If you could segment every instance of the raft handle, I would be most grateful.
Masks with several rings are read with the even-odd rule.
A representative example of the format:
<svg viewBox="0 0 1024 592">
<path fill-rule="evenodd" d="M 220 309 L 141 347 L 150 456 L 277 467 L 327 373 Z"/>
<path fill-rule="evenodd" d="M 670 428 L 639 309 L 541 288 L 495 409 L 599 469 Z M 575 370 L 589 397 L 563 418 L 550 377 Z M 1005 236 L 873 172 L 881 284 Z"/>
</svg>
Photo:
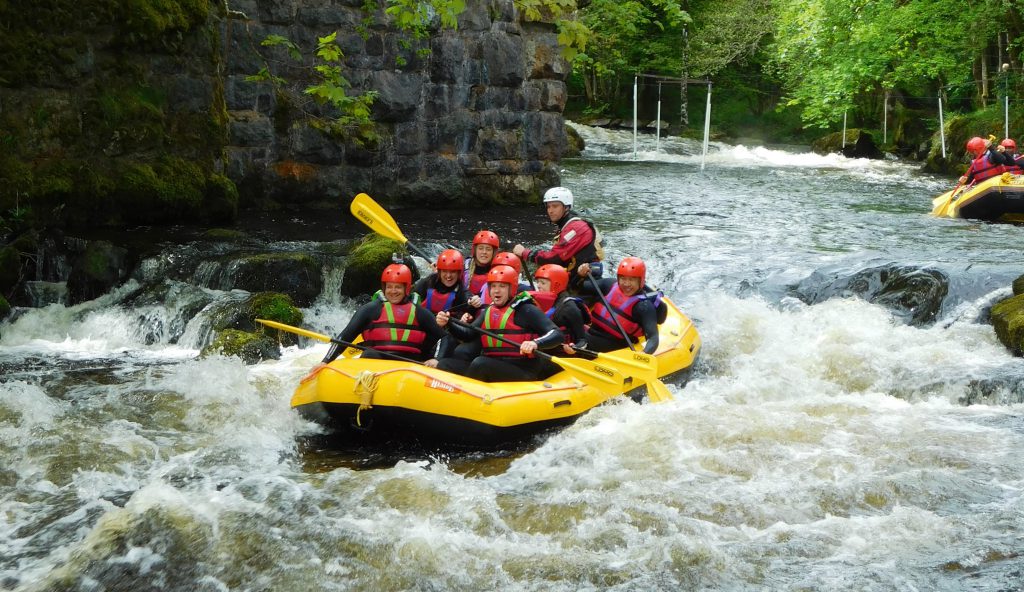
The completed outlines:
<svg viewBox="0 0 1024 592">
<path fill-rule="evenodd" d="M 553 403 L 553 407 L 556 408 L 572 404 L 573 403 L 569 400 L 561 400 Z"/>
</svg>

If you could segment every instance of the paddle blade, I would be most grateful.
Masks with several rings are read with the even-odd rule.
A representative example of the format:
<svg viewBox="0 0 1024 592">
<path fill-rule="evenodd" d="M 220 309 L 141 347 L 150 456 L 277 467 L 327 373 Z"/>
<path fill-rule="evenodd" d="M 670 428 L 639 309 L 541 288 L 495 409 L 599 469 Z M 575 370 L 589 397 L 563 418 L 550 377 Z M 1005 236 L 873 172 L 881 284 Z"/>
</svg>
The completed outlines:
<svg viewBox="0 0 1024 592">
<path fill-rule="evenodd" d="M 310 338 L 325 342 L 329 342 L 332 340 L 329 336 L 308 330 L 292 326 L 282 323 L 270 320 L 262 319 L 254 319 L 259 323 L 263 324 L 263 325 Z"/>
<path fill-rule="evenodd" d="M 381 235 L 404 244 L 408 241 L 399 228 L 397 224 L 388 212 L 365 193 L 360 193 L 351 201 L 350 211 L 356 218 L 375 232 Z"/>
<path fill-rule="evenodd" d="M 607 365 L 616 366 L 625 374 L 646 380 L 656 379 L 658 369 L 657 360 L 654 356 L 638 351 L 620 351 L 597 353 L 597 359 Z"/>
<path fill-rule="evenodd" d="M 673 396 L 665 384 L 656 377 L 647 383 L 647 391 L 649 400 L 654 403 L 659 403 L 672 400 Z"/>
<path fill-rule="evenodd" d="M 608 394 L 621 394 L 625 389 L 626 377 L 615 368 L 597 361 L 591 361 L 575 358 L 571 359 L 552 356 L 550 359 L 568 372 L 575 375 L 578 379 Z"/>
</svg>

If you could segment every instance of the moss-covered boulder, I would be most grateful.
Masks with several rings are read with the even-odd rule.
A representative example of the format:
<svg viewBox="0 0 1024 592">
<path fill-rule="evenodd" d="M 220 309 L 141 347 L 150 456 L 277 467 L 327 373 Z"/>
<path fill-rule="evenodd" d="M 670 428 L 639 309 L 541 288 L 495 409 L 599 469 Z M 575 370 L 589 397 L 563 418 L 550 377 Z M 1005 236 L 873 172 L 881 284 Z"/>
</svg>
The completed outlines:
<svg viewBox="0 0 1024 592">
<path fill-rule="evenodd" d="M 994 305 L 991 310 L 991 321 L 997 336 L 1002 343 L 1016 355 L 1024 354 L 1024 295 L 1015 295 Z"/>
<path fill-rule="evenodd" d="M 91 241 L 80 255 L 74 260 L 67 284 L 69 304 L 74 304 L 94 299 L 108 292 L 126 279 L 131 271 L 128 251 L 107 241 Z"/>
<path fill-rule="evenodd" d="M 202 349 L 201 356 L 205 356 L 218 354 L 238 357 L 248 364 L 254 364 L 263 360 L 280 358 L 280 350 L 276 341 L 267 335 L 242 331 L 235 329 L 226 329 L 217 333 L 212 343 Z"/>
<path fill-rule="evenodd" d="M 297 306 L 310 306 L 324 287 L 321 266 L 309 255 L 304 253 L 287 253 L 275 252 L 242 257 L 232 262 L 226 272 L 232 288 L 242 289 L 251 292 L 276 292 L 288 294 Z"/>
<path fill-rule="evenodd" d="M 1014 295 L 1016 296 L 1024 294 L 1024 274 L 1014 280 L 1012 283 L 1012 290 Z"/>
<path fill-rule="evenodd" d="M 0 322 L 11 312 L 11 307 L 7 300 L 0 293 Z"/>
<path fill-rule="evenodd" d="M 350 296 L 355 296 L 373 293 L 380 289 L 380 279 L 383 269 L 393 262 L 393 255 L 397 253 L 402 257 L 407 253 L 403 244 L 377 234 L 369 234 L 356 243 L 350 253 L 343 280 L 340 290 L 343 295 Z"/>
</svg>

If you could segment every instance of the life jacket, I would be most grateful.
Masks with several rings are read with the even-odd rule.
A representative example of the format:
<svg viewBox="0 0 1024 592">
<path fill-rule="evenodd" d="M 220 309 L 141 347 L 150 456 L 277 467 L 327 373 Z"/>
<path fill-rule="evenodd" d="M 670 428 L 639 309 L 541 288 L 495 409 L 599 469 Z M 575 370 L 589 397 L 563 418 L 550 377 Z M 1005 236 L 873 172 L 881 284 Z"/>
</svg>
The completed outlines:
<svg viewBox="0 0 1024 592">
<path fill-rule="evenodd" d="M 427 336 L 426 332 L 416 323 L 416 305 L 408 300 L 398 305 L 394 305 L 385 300 L 380 314 L 377 319 L 371 322 L 367 328 L 362 331 L 363 345 L 379 350 L 418 355 L 422 354 L 422 348 Z"/>
<path fill-rule="evenodd" d="M 593 234 L 593 238 L 592 242 L 585 246 L 570 259 L 565 266 L 570 278 L 570 284 L 577 283 L 581 281 L 576 272 L 579 266 L 584 263 L 591 263 L 604 260 L 603 238 L 600 232 L 594 224 L 588 220 L 576 216 L 572 216 L 560 227 L 555 239 L 556 243 L 565 226 L 574 221 L 578 220 L 587 224 L 590 228 Z"/>
<path fill-rule="evenodd" d="M 543 311 L 548 318 L 554 320 L 554 318 L 563 307 L 575 305 L 580 310 L 583 320 L 584 325 L 590 324 L 591 320 L 591 314 L 581 298 L 567 296 L 559 300 L 558 295 L 549 292 L 531 291 L 529 293 L 536 302 L 538 307 Z M 569 344 L 575 343 L 567 326 L 556 323 L 556 324 L 565 337 L 565 342 Z"/>
<path fill-rule="evenodd" d="M 490 269 L 490 265 L 483 267 L 475 265 L 475 260 L 471 258 L 466 260 L 463 278 L 462 285 L 466 287 L 468 293 L 483 296 L 481 291 L 485 286 L 487 282 L 487 275 Z"/>
<path fill-rule="evenodd" d="M 973 160 L 970 166 L 970 170 L 973 174 L 973 183 L 977 183 L 1009 171 L 1011 167 L 1001 164 L 994 163 L 987 152 Z"/>
<path fill-rule="evenodd" d="M 658 291 L 646 292 L 646 286 L 638 293 L 629 297 L 624 295 L 616 282 L 605 297 L 612 311 L 605 307 L 604 302 L 599 302 L 594 305 L 592 316 L 592 322 L 593 326 L 610 335 L 617 336 L 621 335 L 615 321 L 617 319 L 623 330 L 635 343 L 643 334 L 643 328 L 633 317 L 633 310 L 637 303 L 643 300 L 650 301 L 655 308 L 657 313 L 658 323 L 663 322 L 667 314 L 667 307 L 662 301 L 662 293 Z"/>
<path fill-rule="evenodd" d="M 482 324 L 482 328 L 501 336 L 514 343 L 508 343 L 483 334 L 481 334 L 482 354 L 487 356 L 498 357 L 521 357 L 520 350 L 518 344 L 539 338 L 539 334 L 515 324 L 513 320 L 515 310 L 511 301 L 504 307 L 497 307 L 492 304 L 484 312 L 485 317 Z"/>
</svg>

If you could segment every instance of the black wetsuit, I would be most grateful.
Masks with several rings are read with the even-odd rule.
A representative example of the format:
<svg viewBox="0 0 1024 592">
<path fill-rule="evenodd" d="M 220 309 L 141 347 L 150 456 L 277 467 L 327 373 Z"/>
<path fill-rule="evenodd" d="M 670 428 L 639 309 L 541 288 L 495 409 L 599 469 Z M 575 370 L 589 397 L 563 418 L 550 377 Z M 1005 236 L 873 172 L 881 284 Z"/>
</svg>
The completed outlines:
<svg viewBox="0 0 1024 592">
<path fill-rule="evenodd" d="M 644 349 L 645 353 L 652 354 L 657 350 L 659 343 L 658 320 L 658 310 L 651 301 L 645 299 L 637 302 L 632 309 L 632 321 L 640 326 L 647 340 Z M 627 342 L 619 332 L 610 334 L 596 325 L 592 325 L 589 334 L 589 349 L 599 352 L 607 352 L 628 347 Z M 602 294 L 606 295 L 617 282 L 615 278 L 597 279 Z M 593 284 L 589 282 L 583 285 L 583 294 L 596 296 Z M 652 293 L 646 285 L 641 290 L 645 293 Z M 635 344 L 639 339 L 634 337 L 630 341 Z"/>
</svg>

